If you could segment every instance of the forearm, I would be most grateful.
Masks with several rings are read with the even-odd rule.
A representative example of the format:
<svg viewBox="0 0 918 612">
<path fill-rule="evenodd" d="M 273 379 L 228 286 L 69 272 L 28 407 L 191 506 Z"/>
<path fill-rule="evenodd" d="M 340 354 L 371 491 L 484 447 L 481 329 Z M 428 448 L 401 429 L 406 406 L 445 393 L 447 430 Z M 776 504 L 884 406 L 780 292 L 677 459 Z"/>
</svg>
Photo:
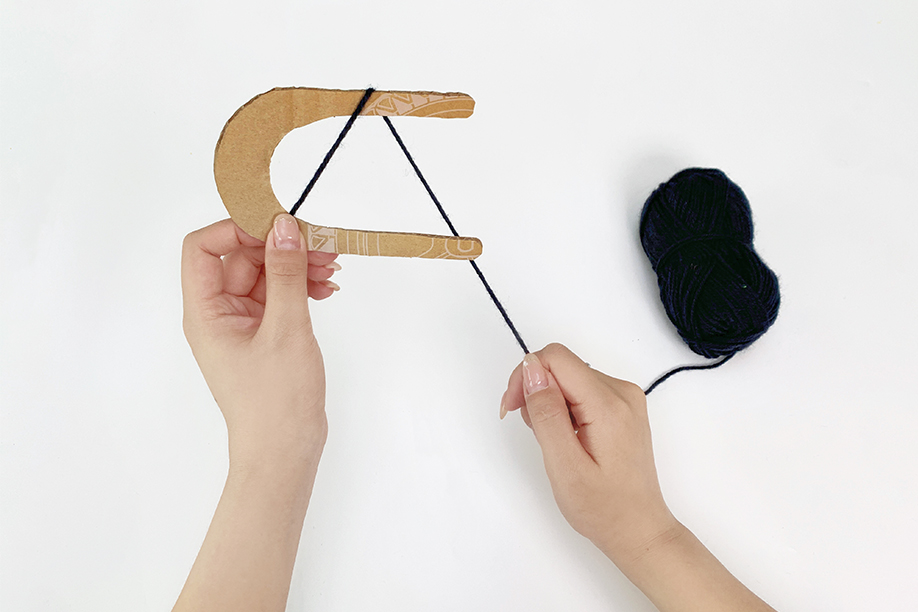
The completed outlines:
<svg viewBox="0 0 918 612">
<path fill-rule="evenodd" d="M 671 529 L 662 533 L 651 542 L 625 556 L 606 553 L 626 576 L 652 601 L 661 612 L 730 612 L 743 611 L 766 612 L 774 610 L 755 595 L 730 573 L 698 539 L 694 534 L 679 522 Z"/>
<path fill-rule="evenodd" d="M 243 467 L 231 464 L 224 491 L 201 549 L 173 612 L 196 611 L 273 611 L 282 612 L 285 608 L 292 572 L 306 511 L 313 487 L 319 456 L 317 452 L 314 461 L 296 464 L 282 461 L 247 462 Z"/>
</svg>

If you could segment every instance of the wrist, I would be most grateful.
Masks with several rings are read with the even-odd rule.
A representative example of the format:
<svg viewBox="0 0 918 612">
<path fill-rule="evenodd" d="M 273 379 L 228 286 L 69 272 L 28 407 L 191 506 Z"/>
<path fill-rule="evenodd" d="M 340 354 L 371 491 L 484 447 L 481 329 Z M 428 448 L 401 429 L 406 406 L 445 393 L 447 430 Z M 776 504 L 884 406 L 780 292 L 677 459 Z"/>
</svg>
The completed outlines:
<svg viewBox="0 0 918 612">
<path fill-rule="evenodd" d="M 321 455 L 322 446 L 308 452 L 298 451 L 294 453 L 273 451 L 256 454 L 248 452 L 244 453 L 230 454 L 229 469 L 227 479 L 227 485 L 247 496 L 253 495 L 266 499 L 270 498 L 293 508 L 300 508 L 304 512 L 311 496 Z"/>
<path fill-rule="evenodd" d="M 229 465 L 231 474 L 250 474 L 256 477 L 263 477 L 271 474 L 296 478 L 315 474 L 327 437 L 327 422 L 323 417 L 321 421 L 304 432 L 281 433 L 271 432 L 235 431 L 229 430 Z"/>
<path fill-rule="evenodd" d="M 666 507 L 657 512 L 646 514 L 628 523 L 626 527 L 613 530 L 594 543 L 617 567 L 627 574 L 628 569 L 645 561 L 678 540 L 686 529 L 672 514 Z"/>
<path fill-rule="evenodd" d="M 672 523 L 638 545 L 620 555 L 618 566 L 626 573 L 630 573 L 644 566 L 652 566 L 657 558 L 668 554 L 674 549 L 679 547 L 681 541 L 690 533 L 687 528 L 674 518 Z"/>
<path fill-rule="evenodd" d="M 691 610 L 741 610 L 774 611 L 733 576 L 714 556 L 688 528 L 674 520 L 673 525 L 662 531 L 628 554 L 613 560 L 625 576 L 646 595 L 651 602 L 661 611 Z"/>
</svg>

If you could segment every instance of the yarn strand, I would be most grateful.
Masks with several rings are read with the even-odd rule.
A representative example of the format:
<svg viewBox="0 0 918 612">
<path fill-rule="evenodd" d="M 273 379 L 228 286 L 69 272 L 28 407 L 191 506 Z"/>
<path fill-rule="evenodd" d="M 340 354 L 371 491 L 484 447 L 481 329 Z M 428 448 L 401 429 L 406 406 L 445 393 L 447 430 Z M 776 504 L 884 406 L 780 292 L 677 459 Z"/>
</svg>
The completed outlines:
<svg viewBox="0 0 918 612">
<path fill-rule="evenodd" d="M 362 111 L 372 93 L 376 90 L 368 87 L 362 98 L 304 190 L 289 212 L 295 215 L 330 161 L 332 157 Z M 442 205 L 434 193 L 390 120 L 387 116 L 382 116 L 399 146 L 405 155 L 440 214 L 454 236 L 459 237 L 458 233 Z M 528 348 L 499 299 L 475 261 L 469 260 L 470 264 L 519 345 L 525 354 L 529 353 Z"/>
<path fill-rule="evenodd" d="M 440 214 L 454 236 L 459 237 L 458 233 L 446 212 L 426 180 L 388 116 L 383 116 L 384 120 L 399 146 L 425 188 Z M 519 345 L 525 354 L 529 353 L 527 346 L 498 298 L 475 261 L 468 260 L 473 269 Z"/>
<path fill-rule="evenodd" d="M 644 206 L 641 217 L 641 243 L 658 277 L 661 293 L 667 313 L 693 351 L 707 357 L 723 356 L 714 363 L 676 367 L 656 379 L 645 391 L 646 396 L 676 373 L 692 370 L 707 370 L 720 367 L 764 333 L 775 321 L 780 300 L 776 275 L 761 260 L 752 248 L 751 210 L 744 193 L 719 170 L 691 168 L 679 173 L 651 194 Z M 375 90 L 368 88 L 290 212 L 295 214 L 311 191 Z M 382 116 L 386 124 L 453 236 L 460 237 L 458 232 L 389 118 Z M 506 310 L 475 261 L 468 261 L 525 355 L 530 352 Z M 723 309 L 712 321 L 690 319 L 696 312 L 703 316 L 711 316 L 707 311 L 715 308 Z M 729 275 L 718 269 L 718 278 L 710 282 L 714 270 L 710 261 L 716 261 Z M 709 283 L 713 283 L 710 295 L 702 293 Z M 723 210 L 707 210 L 718 202 Z M 717 329 L 725 322 L 733 326 L 725 330 Z M 693 288 L 689 295 L 683 295 L 683 290 Z"/>
<path fill-rule="evenodd" d="M 649 395 L 654 389 L 672 376 L 683 371 L 694 370 L 705 370 L 717 368 L 729 361 L 736 353 L 724 357 L 719 361 L 712 364 L 681 366 L 673 369 L 661 376 L 648 387 L 645 391 L 645 395 Z"/>
<path fill-rule="evenodd" d="M 292 215 L 295 215 L 330 161 L 332 157 L 362 111 L 370 96 L 376 90 L 373 88 L 368 88 L 334 143 L 327 153 L 299 198 L 288 213 Z"/>
</svg>

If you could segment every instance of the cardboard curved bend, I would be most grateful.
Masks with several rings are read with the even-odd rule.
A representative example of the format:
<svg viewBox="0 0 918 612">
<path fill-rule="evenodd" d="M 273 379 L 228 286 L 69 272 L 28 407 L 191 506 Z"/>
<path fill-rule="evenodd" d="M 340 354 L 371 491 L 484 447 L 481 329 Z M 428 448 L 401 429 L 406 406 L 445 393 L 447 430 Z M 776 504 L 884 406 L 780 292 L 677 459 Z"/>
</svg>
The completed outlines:
<svg viewBox="0 0 918 612">
<path fill-rule="evenodd" d="M 276 88 L 257 96 L 238 109 L 225 125 L 216 146 L 214 162 L 214 173 L 218 191 L 231 218 L 249 235 L 264 241 L 277 215 L 286 212 L 275 196 L 270 182 L 270 162 L 275 149 L 286 134 L 295 129 L 325 118 L 351 115 L 366 92 L 359 90 L 331 90 L 311 88 Z M 319 226 L 297 219 L 310 250 L 344 254 L 472 260 L 482 253 L 482 244 L 477 238 L 356 230 Z M 368 99 L 360 115 L 466 118 L 474 112 L 474 100 L 464 93 L 375 91 Z"/>
</svg>

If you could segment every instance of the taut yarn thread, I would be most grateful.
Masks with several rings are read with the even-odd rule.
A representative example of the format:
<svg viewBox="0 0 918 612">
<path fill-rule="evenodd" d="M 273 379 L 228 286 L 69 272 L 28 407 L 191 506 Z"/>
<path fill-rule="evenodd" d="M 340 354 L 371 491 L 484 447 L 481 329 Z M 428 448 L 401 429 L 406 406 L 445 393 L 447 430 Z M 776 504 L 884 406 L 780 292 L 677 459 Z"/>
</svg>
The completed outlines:
<svg viewBox="0 0 918 612">
<path fill-rule="evenodd" d="M 291 216 L 295 214 L 311 191 L 343 140 L 354 124 L 375 89 L 371 87 L 367 89 L 333 144 L 325 156 L 302 193 L 289 212 Z M 420 170 L 388 116 L 382 116 L 384 121 L 436 207 L 441 216 L 454 236 L 459 237 L 458 233 L 442 205 Z M 468 260 L 483 286 L 525 355 L 529 353 L 528 348 L 506 310 L 475 261 Z"/>
<path fill-rule="evenodd" d="M 689 168 L 678 173 L 655 190 L 645 202 L 640 221 L 641 243 L 656 274 L 665 311 L 691 349 L 702 356 L 719 360 L 713 363 L 677 367 L 660 377 L 647 388 L 646 395 L 679 371 L 718 368 L 760 337 L 776 320 L 780 299 L 777 276 L 760 258 L 752 246 L 753 232 L 751 209 L 743 191 L 718 169 Z M 369 87 L 290 212 L 295 214 L 312 189 L 375 89 Z M 389 118 L 384 116 L 384 121 L 453 234 L 458 234 L 446 212 L 424 177 Z M 524 353 L 530 352 L 505 309 L 475 262 L 470 260 L 470 264 Z"/>
<path fill-rule="evenodd" d="M 717 363 L 676 368 L 660 377 L 646 390 L 647 394 L 675 373 L 690 369 L 710 369 L 721 365 L 759 338 L 776 320 L 780 302 L 777 276 L 762 260 L 753 248 L 753 228 L 751 208 L 743 191 L 718 169 L 689 168 L 678 173 L 655 190 L 645 202 L 640 221 L 641 243 L 657 276 L 661 299 L 667 314 L 691 350 L 707 358 L 721 358 Z"/>
</svg>

